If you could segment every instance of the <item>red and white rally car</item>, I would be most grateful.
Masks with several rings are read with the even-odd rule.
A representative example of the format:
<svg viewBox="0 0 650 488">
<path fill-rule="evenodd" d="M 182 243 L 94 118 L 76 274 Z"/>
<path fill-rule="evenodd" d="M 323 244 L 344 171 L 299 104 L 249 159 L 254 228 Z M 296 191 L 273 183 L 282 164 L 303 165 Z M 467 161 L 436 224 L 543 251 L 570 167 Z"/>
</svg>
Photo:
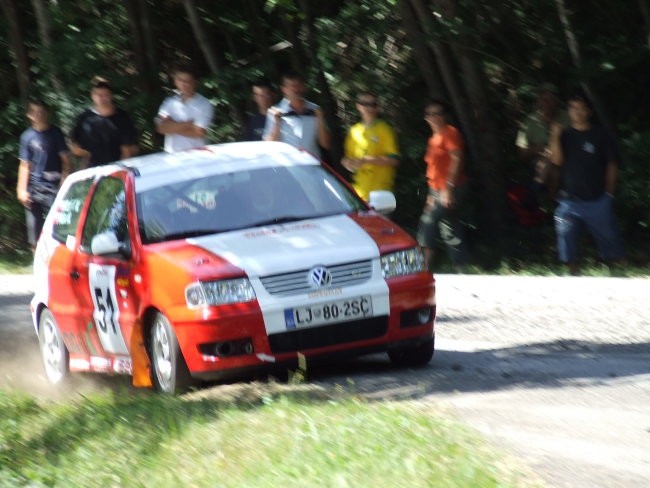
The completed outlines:
<svg viewBox="0 0 650 488">
<path fill-rule="evenodd" d="M 343 353 L 360 354 L 385 351 L 395 364 L 415 366 L 429 363 L 434 351 L 435 286 L 414 239 L 380 213 L 395 209 L 395 197 L 389 192 L 374 192 L 368 206 L 336 175 L 308 153 L 277 141 L 223 144 L 174 154 L 158 153 L 76 172 L 66 179 L 47 218 L 34 258 L 35 292 L 31 308 L 47 375 L 54 384 L 63 381 L 71 370 L 131 374 L 135 386 L 152 386 L 164 393 L 181 392 L 197 380 L 209 380 L 263 366 L 292 364 L 302 355 L 306 359 Z"/>
</svg>

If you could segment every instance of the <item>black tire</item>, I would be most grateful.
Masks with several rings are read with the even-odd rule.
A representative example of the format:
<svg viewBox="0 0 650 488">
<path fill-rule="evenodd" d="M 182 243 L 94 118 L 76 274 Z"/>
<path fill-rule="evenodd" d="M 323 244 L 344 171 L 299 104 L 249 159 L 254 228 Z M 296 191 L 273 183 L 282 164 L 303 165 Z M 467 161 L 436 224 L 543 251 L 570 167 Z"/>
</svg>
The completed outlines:
<svg viewBox="0 0 650 488">
<path fill-rule="evenodd" d="M 395 366 L 402 367 L 422 367 L 427 365 L 431 360 L 434 354 L 435 348 L 435 336 L 430 340 L 416 346 L 396 349 L 387 351 L 390 360 Z"/>
<path fill-rule="evenodd" d="M 186 392 L 193 384 L 192 378 L 179 346 L 178 341 L 169 321 L 162 313 L 158 312 L 154 317 L 151 325 L 150 342 L 149 348 L 153 383 L 158 392 L 169 395 L 176 395 Z"/>
<path fill-rule="evenodd" d="M 53 315 L 48 309 L 44 309 L 40 315 L 38 333 L 40 350 L 46 375 L 50 383 L 57 385 L 65 384 L 69 379 L 70 375 L 69 366 L 69 353 L 64 342 L 57 323 Z"/>
</svg>

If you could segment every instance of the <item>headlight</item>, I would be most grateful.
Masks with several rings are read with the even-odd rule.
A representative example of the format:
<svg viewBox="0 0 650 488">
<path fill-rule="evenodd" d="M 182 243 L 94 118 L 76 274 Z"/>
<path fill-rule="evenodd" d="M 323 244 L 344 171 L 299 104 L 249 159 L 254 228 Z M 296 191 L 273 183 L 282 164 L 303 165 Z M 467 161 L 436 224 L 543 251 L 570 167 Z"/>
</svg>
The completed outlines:
<svg viewBox="0 0 650 488">
<path fill-rule="evenodd" d="M 189 308 L 196 308 L 209 305 L 217 305 L 244 302 L 255 300 L 256 296 L 251 284 L 247 278 L 240 278 L 238 279 L 213 281 L 209 282 L 198 282 L 188 285 L 185 290 L 186 301 Z"/>
<path fill-rule="evenodd" d="M 391 253 L 381 257 L 381 267 L 384 278 L 407 275 L 424 271 L 425 269 L 423 256 L 418 247 L 410 249 Z"/>
</svg>

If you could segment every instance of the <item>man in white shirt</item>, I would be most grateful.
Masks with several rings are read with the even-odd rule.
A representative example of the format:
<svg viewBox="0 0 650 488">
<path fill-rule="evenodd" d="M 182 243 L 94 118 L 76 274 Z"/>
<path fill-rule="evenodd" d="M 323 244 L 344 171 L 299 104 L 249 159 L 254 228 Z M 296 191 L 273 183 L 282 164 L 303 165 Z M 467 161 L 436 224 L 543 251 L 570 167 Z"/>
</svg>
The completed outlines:
<svg viewBox="0 0 650 488">
<path fill-rule="evenodd" d="M 213 120 L 214 108 L 208 99 L 196 92 L 197 79 L 190 67 L 181 66 L 174 69 L 172 76 L 176 90 L 173 95 L 165 99 L 159 109 L 155 122 L 157 132 L 165 136 L 164 148 L 166 152 L 174 152 L 199 147 L 206 145 L 206 138 L 207 130 Z"/>
<path fill-rule="evenodd" d="M 285 73 L 282 78 L 281 88 L 284 98 L 267 112 L 267 119 L 263 136 L 264 140 L 281 141 L 305 149 L 317 157 L 321 157 L 320 147 L 327 150 L 330 148 L 330 134 L 320 107 L 304 98 L 306 89 L 303 77 L 296 73 Z"/>
</svg>

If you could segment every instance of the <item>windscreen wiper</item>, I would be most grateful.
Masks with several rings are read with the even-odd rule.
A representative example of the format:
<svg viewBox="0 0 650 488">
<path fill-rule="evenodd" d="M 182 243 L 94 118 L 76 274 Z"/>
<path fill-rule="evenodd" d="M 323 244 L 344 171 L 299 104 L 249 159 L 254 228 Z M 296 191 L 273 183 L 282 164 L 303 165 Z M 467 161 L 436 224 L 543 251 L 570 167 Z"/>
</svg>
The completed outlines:
<svg viewBox="0 0 650 488">
<path fill-rule="evenodd" d="M 286 223 L 304 220 L 309 217 L 301 216 L 281 216 L 279 217 L 275 217 L 256 222 L 252 223 L 249 227 L 260 227 L 269 225 L 273 225 Z"/>
</svg>

